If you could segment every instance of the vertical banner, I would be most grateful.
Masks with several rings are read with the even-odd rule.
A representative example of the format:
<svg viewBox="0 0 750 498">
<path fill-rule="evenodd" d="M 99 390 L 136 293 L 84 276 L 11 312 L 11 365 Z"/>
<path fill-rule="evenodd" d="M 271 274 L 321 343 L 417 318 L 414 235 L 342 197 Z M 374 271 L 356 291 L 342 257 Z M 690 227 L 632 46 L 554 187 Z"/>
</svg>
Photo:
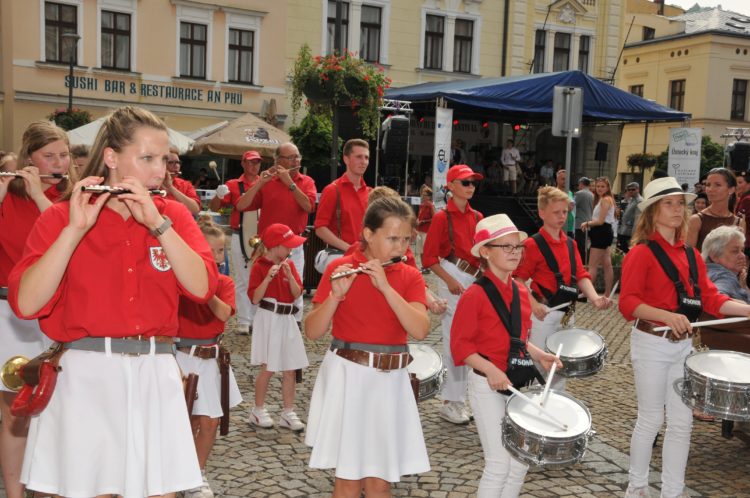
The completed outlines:
<svg viewBox="0 0 750 498">
<path fill-rule="evenodd" d="M 700 178 L 701 147 L 702 135 L 702 128 L 670 128 L 670 139 L 668 159 L 668 174 L 676 178 L 680 185 L 687 183 L 691 191 Z"/>
<path fill-rule="evenodd" d="M 451 145 L 451 138 L 453 114 L 452 109 L 437 107 L 436 112 L 434 143 L 433 170 L 432 186 L 433 192 L 433 199 L 436 209 L 440 209 L 446 205 L 446 192 L 445 188 L 446 184 L 447 171 L 450 163 Z"/>
</svg>

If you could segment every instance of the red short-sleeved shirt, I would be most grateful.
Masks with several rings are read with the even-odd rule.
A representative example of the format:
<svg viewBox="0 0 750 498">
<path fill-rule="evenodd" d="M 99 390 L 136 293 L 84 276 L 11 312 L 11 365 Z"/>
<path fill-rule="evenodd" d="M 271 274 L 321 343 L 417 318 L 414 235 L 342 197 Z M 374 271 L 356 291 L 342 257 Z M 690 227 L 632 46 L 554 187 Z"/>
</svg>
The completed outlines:
<svg viewBox="0 0 750 498">
<path fill-rule="evenodd" d="M 174 176 L 173 181 L 173 186 L 180 192 L 189 198 L 197 202 L 200 209 L 201 201 L 191 182 Z M 169 193 L 167 193 L 166 198 L 168 199 L 175 200 L 175 197 Z"/>
<path fill-rule="evenodd" d="M 240 177 L 226 182 L 226 185 L 230 192 L 221 201 L 221 207 L 231 206 L 235 207 L 230 214 L 230 224 L 232 229 L 239 230 L 240 212 L 236 209 L 236 204 L 241 196 L 239 185 L 240 181 L 244 186 L 244 192 L 247 192 L 258 179 L 258 177 L 249 182 L 247 178 L 244 174 Z M 251 209 L 247 209 L 244 211 L 248 211 Z"/>
<path fill-rule="evenodd" d="M 627 254 L 623 262 L 618 308 L 627 320 L 634 320 L 633 312 L 641 304 L 646 304 L 657 308 L 674 312 L 677 308 L 677 292 L 673 283 L 667 276 L 656 258 L 646 244 L 637 244 Z M 719 293 L 712 281 L 708 278 L 705 264 L 699 252 L 693 247 L 695 252 L 703 310 L 717 317 L 721 317 L 719 310 L 729 297 Z M 694 295 L 692 287 L 689 283 L 689 267 L 682 240 L 670 245 L 657 231 L 650 238 L 658 243 L 664 250 L 677 269 L 679 277 L 690 296 Z"/>
<path fill-rule="evenodd" d="M 539 295 L 543 295 L 540 290 L 541 286 L 553 294 L 557 291 L 557 284 L 554 274 L 547 264 L 535 240 L 531 237 L 524 240 L 525 251 L 521 263 L 514 273 L 514 276 L 525 280 L 532 278 L 531 288 Z M 569 284 L 571 276 L 571 269 L 569 252 L 567 244 L 568 238 L 561 229 L 559 240 L 555 240 L 546 230 L 542 229 L 539 232 L 551 248 L 565 282 Z M 586 270 L 581 260 L 575 241 L 573 239 L 574 255 L 576 259 L 576 278 L 578 283 L 585 278 L 592 278 Z"/>
<path fill-rule="evenodd" d="M 280 270 L 269 284 L 263 297 L 275 299 L 278 303 L 293 303 L 295 299 L 290 289 L 288 277 L 285 272 Z M 248 296 L 252 302 L 254 292 L 258 287 L 266 276 L 274 263 L 265 257 L 261 257 L 252 265 L 248 289 Z M 294 279 L 301 288 L 302 282 L 294 264 L 289 258 L 287 261 L 289 265 Z"/>
<path fill-rule="evenodd" d="M 359 188 L 355 189 L 346 173 L 324 188 L 321 195 L 314 224 L 315 229 L 325 227 L 349 244 L 357 242 L 362 230 L 364 214 L 368 204 L 369 187 L 361 179 Z M 341 228 L 341 233 L 339 234 L 336 210 L 337 202 L 337 187 L 340 200 Z"/>
<path fill-rule="evenodd" d="M 193 296 L 179 283 L 158 240 L 150 234 L 147 228 L 135 221 L 132 216 L 125 220 L 116 212 L 104 206 L 95 224 L 85 235 L 72 254 L 65 273 L 55 294 L 37 313 L 27 316 L 21 315 L 18 308 L 18 287 L 23 273 L 45 253 L 69 222 L 69 201 L 56 204 L 43 212 L 29 235 L 23 256 L 11 273 L 9 281 L 9 302 L 16 314 L 27 319 L 38 318 L 43 332 L 55 341 L 72 341 L 87 336 L 129 337 L 138 335 L 151 336 L 176 336 L 178 327 L 177 313 L 180 294 L 204 303 L 216 292 L 217 269 L 209 246 L 187 209 L 180 203 L 163 199 L 154 199 L 157 209 L 172 220 L 174 230 L 202 259 L 208 273 L 209 286 L 205 296 Z"/>
<path fill-rule="evenodd" d="M 452 356 L 456 366 L 465 365 L 464 360 L 472 354 L 478 353 L 488 358 L 492 363 L 503 371 L 506 371 L 510 346 L 510 335 L 498 315 L 483 288 L 477 284 L 472 284 L 462 295 L 457 305 L 450 334 Z M 517 284 L 521 306 L 521 339 L 526 344 L 532 324 L 531 319 L 531 307 L 527 288 L 523 284 Z M 504 283 L 489 270 L 484 273 L 498 289 L 510 312 L 513 291 L 510 282 Z"/>
<path fill-rule="evenodd" d="M 0 204 L 0 287 L 7 287 L 9 274 L 13 265 L 21 259 L 26 240 L 35 222 L 40 215 L 40 211 L 33 200 L 21 197 L 9 192 Z M 56 186 L 50 186 L 43 193 L 53 204 L 59 200 L 61 193 Z"/>
<path fill-rule="evenodd" d="M 475 266 L 479 267 L 479 260 L 471 254 L 476 224 L 483 218 L 482 214 L 472 208 L 467 204 L 465 212 L 461 212 L 452 199 L 449 199 L 445 210 L 441 210 L 435 213 L 425 240 L 422 258 L 422 265 L 427 268 L 439 263 L 439 260 L 448 257 L 451 250 L 446 209 L 450 214 L 455 246 L 455 256 L 468 262 Z"/>
<path fill-rule="evenodd" d="M 179 301 L 178 320 L 179 327 L 178 336 L 186 338 L 199 339 L 206 339 L 215 337 L 224 332 L 225 322 L 218 319 L 208 304 L 200 304 L 181 296 Z M 231 307 L 231 315 L 235 314 L 235 288 L 233 280 L 228 276 L 219 273 L 215 296 L 220 300 Z"/>
<path fill-rule="evenodd" d="M 333 318 L 332 329 L 333 337 L 349 342 L 397 345 L 407 343 L 407 333 L 380 291 L 373 286 L 368 275 L 358 274 L 346 295 L 345 300 L 339 303 Z M 420 272 L 415 268 L 401 262 L 384 268 L 389 285 L 408 302 L 417 302 L 426 306 L 425 285 Z M 329 295 L 331 291 L 330 276 L 335 269 L 342 264 L 349 263 L 355 268 L 368 260 L 365 254 L 358 250 L 351 255 L 336 260 L 327 267 L 313 299 L 313 303 L 322 303 Z"/>
<path fill-rule="evenodd" d="M 424 233 L 428 233 L 431 222 L 434 215 L 434 204 L 430 201 L 425 202 L 421 202 L 417 218 L 418 223 L 417 228 L 418 231 Z"/>
<path fill-rule="evenodd" d="M 295 199 L 294 194 L 279 178 L 275 177 L 262 187 L 256 194 L 249 208 L 250 211 L 260 209 L 261 213 L 258 224 L 258 233 L 262 234 L 266 227 L 275 223 L 280 223 L 289 226 L 294 233 L 299 235 L 305 230 L 309 213 L 304 210 Z M 314 209 L 316 202 L 317 191 L 314 180 L 308 176 L 297 173 L 292 179 L 297 188 L 307 196 Z"/>
</svg>

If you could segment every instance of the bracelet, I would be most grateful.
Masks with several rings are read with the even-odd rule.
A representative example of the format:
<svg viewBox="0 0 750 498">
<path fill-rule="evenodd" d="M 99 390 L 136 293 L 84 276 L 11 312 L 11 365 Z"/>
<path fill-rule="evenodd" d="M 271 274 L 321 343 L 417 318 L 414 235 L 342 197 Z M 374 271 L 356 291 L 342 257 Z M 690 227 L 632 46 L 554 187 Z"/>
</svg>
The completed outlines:
<svg viewBox="0 0 750 498">
<path fill-rule="evenodd" d="M 338 297 L 331 291 L 329 295 L 329 297 L 332 297 L 335 301 L 340 302 L 344 301 L 346 298 L 345 294 L 343 297 Z"/>
</svg>

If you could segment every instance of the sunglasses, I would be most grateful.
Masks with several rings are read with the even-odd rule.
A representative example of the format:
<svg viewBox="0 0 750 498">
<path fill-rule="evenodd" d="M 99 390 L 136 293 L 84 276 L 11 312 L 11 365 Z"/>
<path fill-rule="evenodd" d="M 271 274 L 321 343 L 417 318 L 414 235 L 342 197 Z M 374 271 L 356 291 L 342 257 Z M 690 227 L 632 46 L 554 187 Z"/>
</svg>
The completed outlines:
<svg viewBox="0 0 750 498">
<path fill-rule="evenodd" d="M 475 188 L 479 186 L 479 181 L 477 180 L 455 180 L 457 181 L 464 187 L 468 187 L 471 185 L 475 187 Z"/>
<path fill-rule="evenodd" d="M 634 191 L 637 189 L 633 188 L 627 188 L 627 191 Z"/>
<path fill-rule="evenodd" d="M 507 254 L 509 254 L 516 250 L 520 252 L 524 252 L 525 246 L 522 244 L 518 245 L 508 244 L 488 244 L 485 244 L 485 247 L 501 248 Z"/>
</svg>

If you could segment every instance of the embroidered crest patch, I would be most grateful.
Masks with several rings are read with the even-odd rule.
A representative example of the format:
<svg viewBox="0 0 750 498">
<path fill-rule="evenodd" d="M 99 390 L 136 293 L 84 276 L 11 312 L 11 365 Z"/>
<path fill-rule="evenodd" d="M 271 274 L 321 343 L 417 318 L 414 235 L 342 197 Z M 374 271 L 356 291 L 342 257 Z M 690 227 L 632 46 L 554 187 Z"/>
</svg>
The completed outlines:
<svg viewBox="0 0 750 498">
<path fill-rule="evenodd" d="M 149 247 L 150 257 L 151 263 L 154 268 L 159 271 L 164 272 L 168 271 L 172 268 L 165 252 L 161 246 L 156 246 L 154 247 Z"/>
</svg>

